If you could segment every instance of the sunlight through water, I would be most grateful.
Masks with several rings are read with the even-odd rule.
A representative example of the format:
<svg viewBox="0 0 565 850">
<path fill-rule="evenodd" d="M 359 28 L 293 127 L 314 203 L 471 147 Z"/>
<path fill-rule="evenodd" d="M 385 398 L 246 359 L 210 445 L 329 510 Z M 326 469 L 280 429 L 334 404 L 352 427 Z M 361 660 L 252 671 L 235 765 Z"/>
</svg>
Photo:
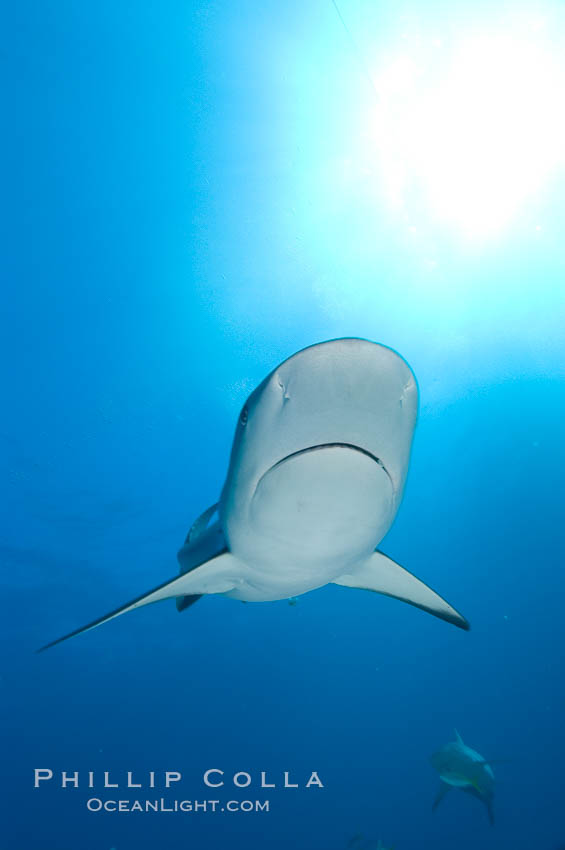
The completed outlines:
<svg viewBox="0 0 565 850">
<path fill-rule="evenodd" d="M 464 236 L 483 237 L 500 232 L 543 186 L 565 159 L 565 118 L 562 106 L 565 94 L 565 62 L 553 47 L 547 22 L 540 18 L 515 22 L 446 39 L 434 34 L 405 36 L 397 50 L 387 51 L 386 61 L 371 69 L 378 98 L 367 139 L 368 156 L 377 157 L 374 166 L 380 172 L 389 204 L 418 223 L 418 216 L 429 216 L 460 231 Z"/>
</svg>

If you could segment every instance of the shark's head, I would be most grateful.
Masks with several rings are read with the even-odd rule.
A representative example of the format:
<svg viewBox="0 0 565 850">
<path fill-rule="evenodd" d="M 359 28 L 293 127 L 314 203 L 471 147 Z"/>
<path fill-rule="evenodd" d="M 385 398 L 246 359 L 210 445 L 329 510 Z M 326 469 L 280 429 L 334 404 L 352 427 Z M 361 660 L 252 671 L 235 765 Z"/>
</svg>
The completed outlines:
<svg viewBox="0 0 565 850">
<path fill-rule="evenodd" d="M 311 346 L 292 356 L 271 373 L 250 396 L 239 417 L 228 474 L 221 501 L 224 526 L 228 540 L 236 528 L 252 521 L 255 533 L 281 537 L 291 522 L 295 544 L 301 547 L 312 538 L 312 528 L 319 533 L 314 545 L 318 553 L 327 532 L 352 530 L 352 523 L 380 540 L 392 522 L 402 494 L 417 411 L 417 385 L 407 362 L 389 348 L 361 339 L 340 339 Z M 380 527 L 376 529 L 374 518 L 379 517 Z"/>
</svg>

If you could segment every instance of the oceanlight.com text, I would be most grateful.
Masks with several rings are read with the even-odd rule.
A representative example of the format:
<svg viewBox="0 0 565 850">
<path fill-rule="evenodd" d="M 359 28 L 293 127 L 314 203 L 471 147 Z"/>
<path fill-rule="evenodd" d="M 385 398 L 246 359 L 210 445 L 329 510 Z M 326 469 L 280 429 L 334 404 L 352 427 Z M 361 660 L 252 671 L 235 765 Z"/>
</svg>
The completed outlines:
<svg viewBox="0 0 565 850">
<path fill-rule="evenodd" d="M 227 801 L 213 800 L 165 800 L 164 798 L 139 800 L 103 800 L 99 798 L 89 798 L 86 803 L 86 808 L 91 812 L 129 813 L 138 812 L 144 813 L 151 812 L 180 812 L 184 813 L 211 812 L 243 813 L 258 812 L 270 812 L 270 800 L 231 800 Z"/>
</svg>

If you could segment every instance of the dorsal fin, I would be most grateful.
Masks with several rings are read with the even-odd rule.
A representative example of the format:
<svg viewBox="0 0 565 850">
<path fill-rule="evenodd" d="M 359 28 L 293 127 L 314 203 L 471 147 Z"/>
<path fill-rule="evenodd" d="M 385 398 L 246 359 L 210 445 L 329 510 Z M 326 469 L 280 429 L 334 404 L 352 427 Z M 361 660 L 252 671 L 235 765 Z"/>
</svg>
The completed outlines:
<svg viewBox="0 0 565 850">
<path fill-rule="evenodd" d="M 465 746 L 464 742 L 457 729 L 454 729 L 455 737 L 456 742 L 462 745 L 463 746 Z"/>
<path fill-rule="evenodd" d="M 195 520 L 190 528 L 185 541 L 185 546 L 195 543 L 204 533 L 207 530 L 210 520 L 218 508 L 218 502 L 207 509 Z M 190 596 L 179 596 L 176 600 L 176 607 L 179 612 L 183 611 L 191 605 L 198 601 L 201 595 L 192 595 Z M 180 573 L 189 571 L 181 567 Z"/>
<path fill-rule="evenodd" d="M 210 520 L 218 508 L 219 503 L 215 503 L 203 512 L 193 523 L 186 537 L 185 544 L 193 543 L 201 536 L 208 526 Z"/>
<path fill-rule="evenodd" d="M 201 564 L 203 559 L 208 559 L 213 557 L 225 550 L 226 546 L 219 521 L 207 525 L 219 506 L 215 504 L 206 510 L 193 524 L 187 536 L 187 541 L 180 551 L 178 557 L 180 565 L 180 573 L 185 574 Z M 177 597 L 176 602 L 177 611 L 181 612 L 198 600 L 201 595 L 187 595 Z"/>
</svg>

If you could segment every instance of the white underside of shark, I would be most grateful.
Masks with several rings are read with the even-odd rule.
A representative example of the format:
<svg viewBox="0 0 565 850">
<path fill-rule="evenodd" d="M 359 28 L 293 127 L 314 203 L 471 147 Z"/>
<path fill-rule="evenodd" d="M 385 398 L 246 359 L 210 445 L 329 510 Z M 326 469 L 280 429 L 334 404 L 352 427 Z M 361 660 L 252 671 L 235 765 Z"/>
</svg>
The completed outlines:
<svg viewBox="0 0 565 850">
<path fill-rule="evenodd" d="M 362 339 L 340 339 L 307 347 L 282 363 L 255 389 L 241 412 L 234 439 L 226 481 L 218 504 L 210 507 L 196 520 L 178 557 L 182 574 L 105 616 L 47 645 L 44 649 L 134 609 L 166 598 L 176 598 L 180 611 L 204 594 L 221 595 L 244 601 L 269 601 L 292 598 L 330 583 L 369 590 L 406 601 L 464 629 L 470 628 L 464 617 L 424 583 L 376 549 L 391 526 L 401 502 L 417 413 L 418 393 L 415 378 L 406 362 L 389 348 Z"/>
</svg>

